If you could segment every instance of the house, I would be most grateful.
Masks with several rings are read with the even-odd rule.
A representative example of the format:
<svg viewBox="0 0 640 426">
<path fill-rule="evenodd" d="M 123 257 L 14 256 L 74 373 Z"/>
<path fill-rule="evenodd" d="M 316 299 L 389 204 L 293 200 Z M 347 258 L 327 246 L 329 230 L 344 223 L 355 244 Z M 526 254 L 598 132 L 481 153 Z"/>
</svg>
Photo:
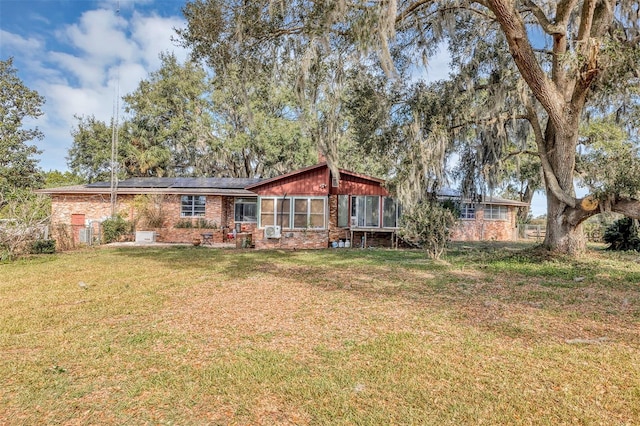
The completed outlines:
<svg viewBox="0 0 640 426">
<path fill-rule="evenodd" d="M 517 210 L 521 207 L 528 207 L 528 203 L 503 198 L 495 196 L 476 196 L 473 200 L 463 198 L 458 190 L 444 189 L 438 193 L 438 200 L 451 200 L 457 202 L 460 210 L 460 219 L 451 236 L 452 241 L 514 241 L 518 239 L 517 220 Z"/>
<path fill-rule="evenodd" d="M 339 170 L 339 177 L 332 174 L 326 162 L 312 166 L 250 185 L 245 188 L 257 195 L 259 216 L 254 240 L 256 248 L 325 248 L 331 245 L 363 246 L 367 245 L 388 246 L 394 244 L 400 212 L 397 202 L 391 198 L 383 180 L 345 170 Z"/>
<path fill-rule="evenodd" d="M 115 211 L 126 219 L 138 222 L 135 229 L 153 232 L 156 241 L 173 242 L 189 242 L 205 233 L 212 233 L 212 242 L 223 242 L 224 236 L 223 229 L 235 229 L 239 232 L 253 232 L 256 224 L 256 194 L 243 189 L 261 179 L 211 178 L 133 178 L 118 182 Z M 97 232 L 97 225 L 112 215 L 111 193 L 110 182 L 99 182 L 90 184 L 38 190 L 39 193 L 50 194 L 52 207 L 51 219 L 52 236 L 60 241 L 71 239 L 72 244 L 89 242 L 92 233 Z"/>
<path fill-rule="evenodd" d="M 203 178 L 133 178 L 118 182 L 114 210 L 127 219 L 136 222 L 136 231 L 146 231 L 156 242 L 189 243 L 195 238 L 206 237 L 208 242 L 222 243 L 231 231 L 250 234 L 252 243 L 257 248 L 314 249 L 334 246 L 387 247 L 396 245 L 401 206 L 390 196 L 383 180 L 346 170 L 339 170 L 339 176 L 334 176 L 326 163 L 317 164 L 269 179 Z M 52 198 L 52 236 L 59 240 L 70 239 L 74 243 L 91 242 L 98 233 L 99 224 L 112 215 L 111 186 L 108 181 L 89 184 L 39 190 Z M 515 208 L 524 203 L 494 198 L 478 202 L 461 204 L 463 217 L 459 228 L 454 233 L 454 238 L 461 240 L 507 240 L 515 238 Z"/>
</svg>

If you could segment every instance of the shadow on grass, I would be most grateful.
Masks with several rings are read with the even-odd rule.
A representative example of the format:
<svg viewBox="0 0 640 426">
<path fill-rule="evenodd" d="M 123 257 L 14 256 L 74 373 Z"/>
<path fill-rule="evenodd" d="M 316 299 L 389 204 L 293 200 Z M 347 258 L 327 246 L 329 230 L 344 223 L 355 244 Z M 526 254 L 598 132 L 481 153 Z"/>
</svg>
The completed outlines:
<svg viewBox="0 0 640 426">
<path fill-rule="evenodd" d="M 537 249 L 532 244 L 466 243 L 453 246 L 442 261 L 433 261 L 417 250 L 358 249 L 332 249 L 307 251 L 214 249 L 191 247 L 115 249 L 115 254 L 171 264 L 171 268 L 194 269 L 217 274 L 225 281 L 240 282 L 252 277 L 279 278 L 305 284 L 330 292 L 343 292 L 365 298 L 391 297 L 406 300 L 421 306 L 454 312 L 464 322 L 510 337 L 536 338 L 555 330 L 539 323 L 540 330 L 533 328 L 527 321 L 535 323 L 543 317 L 566 318 L 593 321 L 605 329 L 611 321 L 633 325 L 640 321 L 640 265 L 628 263 L 632 257 L 595 250 L 582 258 L 555 257 Z"/>
</svg>

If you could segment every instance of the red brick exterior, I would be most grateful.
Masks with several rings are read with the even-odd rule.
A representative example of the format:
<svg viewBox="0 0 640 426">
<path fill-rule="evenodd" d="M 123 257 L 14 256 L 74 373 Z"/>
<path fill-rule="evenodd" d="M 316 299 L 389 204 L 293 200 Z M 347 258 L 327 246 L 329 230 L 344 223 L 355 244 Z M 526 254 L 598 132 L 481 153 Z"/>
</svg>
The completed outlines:
<svg viewBox="0 0 640 426">
<path fill-rule="evenodd" d="M 263 229 L 257 229 L 253 234 L 253 240 L 256 249 L 322 249 L 328 247 L 328 230 L 283 230 L 281 234 L 281 238 L 275 238 L 271 239 L 265 238 Z"/>
<path fill-rule="evenodd" d="M 129 194 L 124 194 L 117 197 L 116 211 L 127 220 L 136 222 L 136 230 L 155 231 L 157 242 L 190 243 L 196 238 L 201 238 L 203 233 L 213 233 L 213 242 L 221 243 L 225 239 L 223 234 L 231 231 L 235 227 L 234 216 L 234 197 L 227 197 L 211 195 L 206 197 L 206 206 L 204 219 L 211 223 L 215 224 L 215 228 L 176 228 L 176 223 L 190 219 L 181 217 L 180 195 L 170 195 L 154 196 L 153 200 L 157 200 L 164 219 L 162 228 L 148 227 L 141 218 L 139 210 L 142 204 L 141 199 Z M 84 215 L 86 225 L 103 221 L 111 216 L 111 206 L 109 194 L 52 194 L 52 212 L 51 221 L 53 238 L 61 239 L 60 231 L 66 226 L 70 228 L 72 216 Z M 241 232 L 251 232 L 256 228 L 256 223 L 241 223 Z M 192 223 L 196 223 L 199 218 L 191 218 Z M 73 235 L 76 243 L 78 235 Z"/>
<path fill-rule="evenodd" d="M 512 241 L 517 239 L 516 220 L 517 213 L 515 206 L 507 206 L 507 220 L 484 220 L 484 209 L 478 208 L 475 214 L 475 219 L 461 219 L 452 234 L 451 240 L 456 241 Z"/>
<path fill-rule="evenodd" d="M 365 195 L 388 196 L 388 192 L 381 180 L 341 170 L 341 178 L 337 186 L 333 186 L 330 172 L 326 164 L 320 164 L 246 187 L 257 196 L 284 196 L 291 197 L 304 196 L 323 197 L 327 200 L 326 229 L 282 229 L 280 238 L 265 238 L 263 229 L 258 229 L 256 223 L 241 223 L 239 231 L 252 234 L 252 241 L 256 248 L 295 249 L 316 249 L 327 248 L 334 242 L 350 240 L 351 247 L 362 247 L 366 236 L 366 247 L 390 247 L 396 237 L 392 229 L 387 232 L 377 232 L 375 228 L 365 231 L 355 228 L 353 234 L 349 228 L 338 227 L 338 195 Z M 126 219 L 134 222 L 138 231 L 155 231 L 157 242 L 189 243 L 205 234 L 213 234 L 212 242 L 223 242 L 236 225 L 234 220 L 235 196 L 207 195 L 204 219 L 216 226 L 210 229 L 192 228 L 176 228 L 177 222 L 190 219 L 181 217 L 181 196 L 176 194 L 137 196 L 130 194 L 120 194 L 117 199 L 116 211 Z M 72 243 L 77 242 L 81 224 L 72 224 L 72 217 L 77 222 L 93 223 L 95 228 L 111 215 L 110 194 L 52 193 L 52 236 L 57 239 L 63 237 L 57 232 L 66 228 L 70 230 Z M 489 240 L 505 241 L 516 239 L 516 207 L 507 204 L 507 220 L 484 220 L 484 211 L 481 203 L 476 210 L 474 220 L 460 220 L 451 238 L 456 241 L 472 241 Z M 151 203 L 156 212 L 160 212 L 163 219 L 162 226 L 155 228 L 146 225 L 141 211 L 146 201 L 147 208 Z M 191 218 L 194 223 L 200 218 Z"/>
</svg>

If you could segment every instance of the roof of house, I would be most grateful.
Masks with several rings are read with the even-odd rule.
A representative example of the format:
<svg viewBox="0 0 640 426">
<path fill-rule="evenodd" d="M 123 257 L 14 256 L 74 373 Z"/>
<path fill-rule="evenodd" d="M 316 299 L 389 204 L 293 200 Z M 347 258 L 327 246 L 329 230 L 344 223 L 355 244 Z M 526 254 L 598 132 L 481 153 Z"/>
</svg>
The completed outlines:
<svg viewBox="0 0 640 426">
<path fill-rule="evenodd" d="M 250 189 L 281 180 L 305 173 L 316 169 L 328 167 L 327 162 L 322 162 L 317 164 L 303 168 L 281 175 L 268 179 L 262 180 L 253 184 L 247 186 L 246 189 Z M 366 175 L 357 173 L 344 169 L 339 169 L 339 172 L 342 174 L 353 176 L 383 184 L 385 180 Z"/>
<path fill-rule="evenodd" d="M 256 196 L 244 187 L 260 182 L 261 178 L 194 178 L 180 177 L 164 178 L 151 177 L 147 178 L 131 178 L 117 182 L 117 194 L 152 194 L 156 193 L 169 194 L 202 194 L 223 195 Z M 111 182 L 96 182 L 91 184 L 42 189 L 36 192 L 48 194 L 102 194 L 111 192 Z"/>
<path fill-rule="evenodd" d="M 504 198 L 492 195 L 481 195 L 474 201 L 462 199 L 463 202 L 474 202 L 482 204 L 503 205 L 507 205 L 511 206 L 522 207 L 529 206 L 529 203 Z M 449 188 L 443 188 L 438 191 L 438 197 L 441 198 L 461 199 L 462 197 L 461 192 L 455 189 Z"/>
</svg>

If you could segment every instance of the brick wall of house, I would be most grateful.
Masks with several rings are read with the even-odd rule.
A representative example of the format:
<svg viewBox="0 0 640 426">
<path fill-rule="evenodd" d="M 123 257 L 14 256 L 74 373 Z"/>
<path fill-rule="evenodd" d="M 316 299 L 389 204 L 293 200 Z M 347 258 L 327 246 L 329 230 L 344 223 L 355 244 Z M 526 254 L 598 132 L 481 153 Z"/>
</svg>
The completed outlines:
<svg viewBox="0 0 640 426">
<path fill-rule="evenodd" d="M 500 241 L 510 241 L 515 239 L 516 231 L 516 211 L 515 207 L 509 206 L 507 209 L 507 220 L 484 220 L 484 209 L 477 209 L 475 219 L 468 220 L 466 219 L 460 220 L 458 226 L 453 230 L 452 237 L 452 241 L 487 241 L 491 240 Z"/>
<path fill-rule="evenodd" d="M 330 195 L 328 200 L 329 208 L 329 221 L 328 225 L 329 233 L 329 243 L 336 241 L 342 240 L 346 240 L 349 235 L 349 229 L 347 228 L 338 227 L 338 195 Z"/>
<path fill-rule="evenodd" d="M 322 249 L 328 247 L 328 230 L 286 230 L 282 232 L 281 238 L 275 239 L 264 238 L 264 229 L 257 229 L 253 234 L 253 242 L 256 249 Z"/>
<path fill-rule="evenodd" d="M 149 197 L 152 202 L 161 202 L 161 209 L 164 219 L 162 228 L 153 228 L 144 225 L 143 221 L 139 221 L 136 230 L 148 230 L 156 232 L 157 241 L 164 242 L 189 243 L 196 237 L 201 237 L 201 233 L 213 233 L 215 242 L 223 242 L 223 236 L 221 225 L 225 223 L 223 219 L 223 204 L 229 204 L 220 196 L 207 196 L 205 214 L 204 219 L 215 224 L 216 228 L 209 229 L 189 228 L 174 228 L 179 221 L 189 220 L 189 218 L 181 218 L 181 208 L 180 195 L 164 195 Z M 84 215 L 86 225 L 91 221 L 102 221 L 111 216 L 111 206 L 109 194 L 86 195 L 74 194 L 70 195 L 52 195 L 52 212 L 51 221 L 53 238 L 61 238 L 57 234 L 60 225 L 71 226 L 72 215 Z M 140 206 L 140 198 L 136 199 L 134 195 L 118 195 L 116 211 L 127 220 L 134 220 L 139 218 L 139 213 L 136 209 Z M 226 199 L 231 198 L 231 208 L 233 208 L 233 197 L 223 197 Z M 191 221 L 195 223 L 200 218 L 192 218 Z M 251 229 L 248 225 L 245 229 Z"/>
</svg>

